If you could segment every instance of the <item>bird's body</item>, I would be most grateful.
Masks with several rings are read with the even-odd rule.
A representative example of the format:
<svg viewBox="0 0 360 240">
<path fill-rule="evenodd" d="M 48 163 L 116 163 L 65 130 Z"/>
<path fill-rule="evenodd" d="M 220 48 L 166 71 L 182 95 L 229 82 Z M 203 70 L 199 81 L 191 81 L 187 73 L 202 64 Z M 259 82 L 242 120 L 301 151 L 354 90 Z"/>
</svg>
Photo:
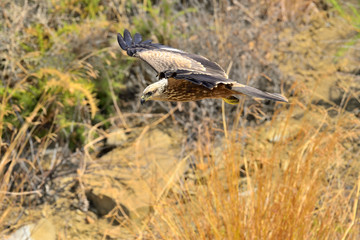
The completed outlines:
<svg viewBox="0 0 360 240">
<path fill-rule="evenodd" d="M 241 84 L 228 78 L 227 74 L 224 71 L 217 63 L 213 62 L 202 56 L 188 53 L 181 50 L 158 44 L 151 43 L 151 40 L 143 41 L 140 34 L 135 34 L 133 40 L 129 31 L 125 30 L 124 35 L 118 34 L 118 41 L 121 48 L 130 56 L 139 58 L 146 62 L 158 73 L 159 81 L 150 85 L 145 89 L 141 98 L 142 103 L 149 100 L 184 102 L 213 98 L 221 98 L 231 104 L 235 104 L 239 102 L 237 95 L 247 95 L 255 97 L 277 101 L 287 102 L 286 98 L 279 94 L 273 93 L 268 93 L 246 85 Z"/>
<path fill-rule="evenodd" d="M 201 85 L 199 85 L 194 88 L 194 84 L 190 82 L 190 81 L 172 78 L 171 77 L 167 79 L 165 78 L 159 81 L 166 81 L 165 84 L 166 88 L 165 88 L 163 93 L 166 99 L 158 99 L 154 98 L 153 100 L 171 101 L 177 102 L 181 102 L 196 101 L 211 98 L 226 98 L 236 94 L 224 84 L 217 84 L 214 88 L 210 89 Z"/>
</svg>

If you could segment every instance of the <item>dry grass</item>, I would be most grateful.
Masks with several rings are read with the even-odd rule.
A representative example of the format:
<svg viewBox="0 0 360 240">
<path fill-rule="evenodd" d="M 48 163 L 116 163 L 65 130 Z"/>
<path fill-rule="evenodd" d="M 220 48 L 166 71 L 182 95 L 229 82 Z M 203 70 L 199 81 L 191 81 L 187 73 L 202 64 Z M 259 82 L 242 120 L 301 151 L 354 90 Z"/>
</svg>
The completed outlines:
<svg viewBox="0 0 360 240">
<path fill-rule="evenodd" d="M 349 162 L 344 157 L 351 151 L 343 146 L 346 142 L 354 144 L 360 133 L 358 126 L 360 120 L 352 121 L 340 113 L 334 120 L 321 107 L 311 111 L 320 111 L 324 117 L 320 126 L 314 126 L 312 122 L 302 121 L 295 139 L 270 142 L 262 140 L 263 136 L 257 136 L 259 131 L 242 128 L 233 129 L 221 145 L 208 139 L 217 132 L 208 129 L 207 140 L 208 144 L 199 148 L 200 161 L 208 160 L 208 176 L 194 189 L 188 189 L 186 183 L 183 187 L 184 194 L 172 196 L 160 202 L 155 208 L 155 213 L 151 221 L 156 235 L 164 238 L 183 239 L 354 239 L 359 235 L 358 220 L 358 203 L 360 180 L 352 168 L 359 169 L 359 162 L 349 167 Z M 289 123 L 293 112 L 291 108 L 283 120 L 275 117 L 274 124 L 278 121 L 284 122 L 278 129 L 280 140 L 291 127 Z M 252 135 L 243 142 L 239 141 L 239 135 Z M 359 154 L 358 149 L 353 159 Z M 187 196 L 191 192 L 191 197 Z"/>
<path fill-rule="evenodd" d="M 316 79 L 329 77 L 327 72 L 300 72 L 307 77 L 298 81 L 284 80 L 286 75 L 275 63 L 285 53 L 280 51 L 274 60 L 273 46 L 283 45 L 282 33 L 293 23 L 296 29 L 318 23 L 313 16 L 325 16 L 327 5 L 320 1 L 302 1 L 264 0 L 260 5 L 250 1 L 192 1 L 182 4 L 178 1 L 98 1 L 58 0 L 39 3 L 24 0 L 22 7 L 14 1 L 0 2 L 0 50 L 2 84 L 0 88 L 0 216 L 1 234 L 7 234 L 24 224 L 37 218 L 44 213 L 29 215 L 28 211 L 40 212 L 48 204 L 52 206 L 65 191 L 70 196 L 63 205 L 89 212 L 89 202 L 86 196 L 87 178 L 96 170 L 105 171 L 117 167 L 116 161 L 103 162 L 95 157 L 98 144 L 108 136 L 110 128 L 117 128 L 134 137 L 126 140 L 127 168 L 136 172 L 136 167 L 146 169 L 146 165 L 136 166 L 138 158 L 148 155 L 154 162 L 161 157 L 150 153 L 154 148 L 143 149 L 142 140 L 152 129 L 179 133 L 179 143 L 172 149 L 181 151 L 179 161 L 171 171 L 164 173 L 165 184 L 157 185 L 156 179 L 161 177 L 150 171 L 145 171 L 153 180 L 146 188 L 153 204 L 148 214 L 139 221 L 113 210 L 104 217 L 121 222 L 120 229 L 113 229 L 110 223 L 100 223 L 102 218 L 96 219 L 100 227 L 95 230 L 89 225 L 82 238 L 103 238 L 114 236 L 108 232 L 118 231 L 116 237 L 126 230 L 128 238 L 147 239 L 354 239 L 359 238 L 358 204 L 360 185 L 359 171 L 360 133 L 358 90 L 356 72 L 345 67 L 343 72 L 350 75 L 333 84 L 341 85 L 341 103 L 325 99 L 326 105 L 312 100 L 317 97 L 312 88 L 321 82 Z M 260 104 L 256 101 L 244 100 L 238 107 L 224 106 L 218 100 L 178 105 L 157 102 L 141 110 L 136 96 L 143 87 L 154 78 L 154 74 L 142 65 L 119 55 L 114 35 L 126 27 L 170 45 L 205 55 L 229 69 L 231 78 L 271 91 L 291 93 L 290 105 Z M 66 232 L 60 222 L 57 230 L 59 239 L 72 238 Z M 69 190 L 74 181 L 78 186 L 76 193 Z M 104 186 L 116 182 L 111 175 L 111 181 L 104 182 Z M 117 206 L 120 210 L 121 199 L 116 199 Z M 181 172 L 185 165 L 189 165 L 186 173 Z M 349 110 L 348 105 L 355 106 L 355 110 Z M 75 198 L 78 204 L 68 203 Z"/>
</svg>

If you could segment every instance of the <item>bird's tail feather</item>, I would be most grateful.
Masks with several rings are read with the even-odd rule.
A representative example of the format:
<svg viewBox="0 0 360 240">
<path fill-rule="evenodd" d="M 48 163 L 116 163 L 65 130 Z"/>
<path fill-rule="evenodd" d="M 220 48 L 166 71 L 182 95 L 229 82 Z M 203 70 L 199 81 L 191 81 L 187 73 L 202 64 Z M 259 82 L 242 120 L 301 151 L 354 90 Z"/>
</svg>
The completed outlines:
<svg viewBox="0 0 360 240">
<path fill-rule="evenodd" d="M 274 100 L 272 101 L 288 102 L 288 99 L 280 94 L 276 93 L 270 93 L 262 91 L 253 87 L 247 86 L 248 85 L 243 85 L 239 83 L 232 86 L 232 90 L 241 94 L 244 94 L 252 97 L 265 99 Z"/>
</svg>

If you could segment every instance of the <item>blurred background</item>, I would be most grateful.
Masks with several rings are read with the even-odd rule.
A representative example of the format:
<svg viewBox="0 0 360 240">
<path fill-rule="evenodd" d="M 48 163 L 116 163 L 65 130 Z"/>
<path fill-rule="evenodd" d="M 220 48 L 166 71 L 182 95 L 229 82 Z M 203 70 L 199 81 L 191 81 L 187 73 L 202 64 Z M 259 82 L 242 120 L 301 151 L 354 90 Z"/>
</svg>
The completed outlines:
<svg viewBox="0 0 360 240">
<path fill-rule="evenodd" d="M 193 0 L 188 1 L 124 0 L 1 0 L 0 8 L 0 239 L 71 239 L 359 239 L 360 142 L 360 2 L 356 0 L 224 0 L 213 1 Z M 147 65 L 121 51 L 115 36 L 126 28 L 133 34 L 139 32 L 146 39 L 205 56 L 223 67 L 231 79 L 270 92 L 283 93 L 289 100 L 289 105 L 243 97 L 239 105 L 228 105 L 217 99 L 186 103 L 148 102 L 141 106 L 139 99 L 144 88 L 156 80 L 156 73 Z"/>
</svg>

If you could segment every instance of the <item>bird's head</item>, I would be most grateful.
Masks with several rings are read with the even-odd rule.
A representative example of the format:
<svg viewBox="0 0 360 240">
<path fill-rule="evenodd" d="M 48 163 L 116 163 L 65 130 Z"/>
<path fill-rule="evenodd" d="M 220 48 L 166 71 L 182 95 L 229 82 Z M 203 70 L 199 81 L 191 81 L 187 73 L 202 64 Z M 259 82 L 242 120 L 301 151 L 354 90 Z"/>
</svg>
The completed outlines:
<svg viewBox="0 0 360 240">
<path fill-rule="evenodd" d="M 141 104 L 144 104 L 146 101 L 151 100 L 155 100 L 166 101 L 166 96 L 165 92 L 168 84 L 168 81 L 165 77 L 157 82 L 154 83 L 145 88 L 141 97 Z"/>
</svg>

